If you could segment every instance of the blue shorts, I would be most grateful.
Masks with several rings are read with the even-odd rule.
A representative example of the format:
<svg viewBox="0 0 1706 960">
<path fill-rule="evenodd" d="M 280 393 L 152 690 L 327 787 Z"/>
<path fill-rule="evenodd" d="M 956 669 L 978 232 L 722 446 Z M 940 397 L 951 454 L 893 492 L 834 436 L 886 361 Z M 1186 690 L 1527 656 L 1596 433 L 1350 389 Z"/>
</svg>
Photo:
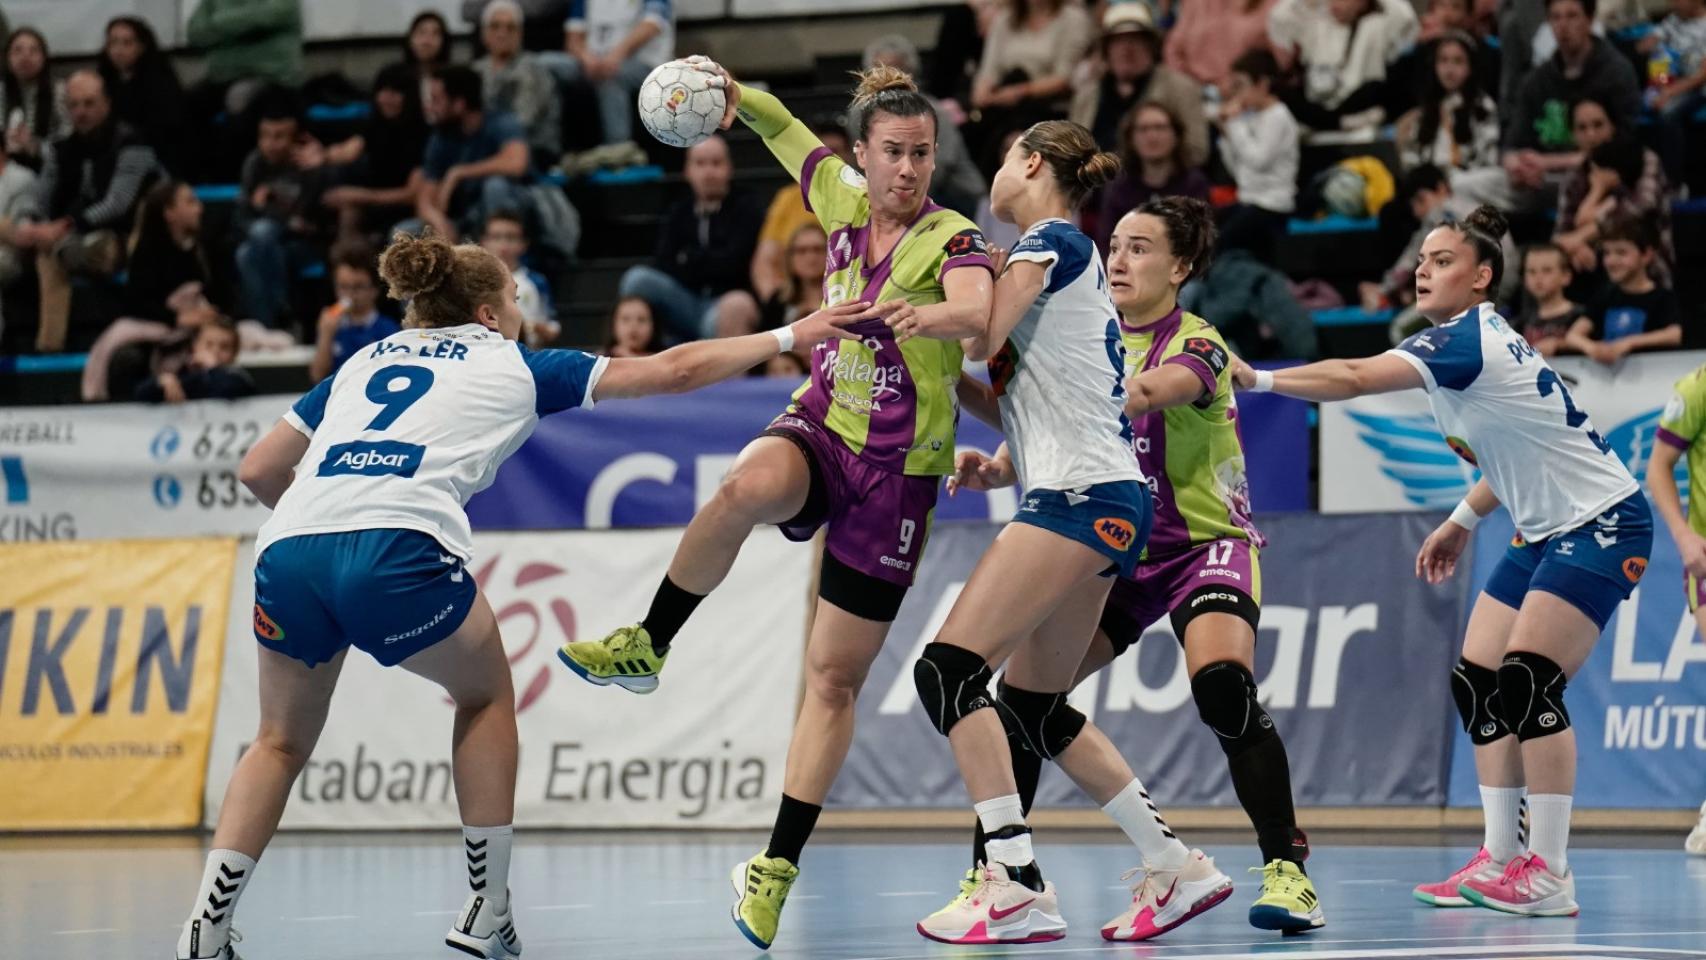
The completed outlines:
<svg viewBox="0 0 1706 960">
<path fill-rule="evenodd" d="M 1652 518 L 1647 499 L 1638 491 L 1590 522 L 1531 544 L 1517 535 L 1487 581 L 1484 592 L 1500 602 L 1519 610 L 1527 593 L 1536 590 L 1553 594 L 1576 606 L 1602 629 L 1620 604 L 1628 598 L 1647 567 L 1653 540 Z"/>
<path fill-rule="evenodd" d="M 1104 574 L 1132 578 L 1149 534 L 1153 518 L 1152 496 L 1148 486 L 1136 481 L 1116 481 L 1087 486 L 1076 491 L 1028 490 L 1012 521 L 1040 527 L 1095 549 L 1110 560 L 1111 566 Z"/>
<path fill-rule="evenodd" d="M 349 645 L 365 651 L 385 666 L 392 666 L 452 635 L 463 623 L 475 602 L 478 589 L 471 574 L 429 534 L 405 529 L 374 529 L 292 537 L 270 544 L 256 563 L 254 629 L 257 641 L 269 649 L 313 666 L 330 660 Z"/>
</svg>

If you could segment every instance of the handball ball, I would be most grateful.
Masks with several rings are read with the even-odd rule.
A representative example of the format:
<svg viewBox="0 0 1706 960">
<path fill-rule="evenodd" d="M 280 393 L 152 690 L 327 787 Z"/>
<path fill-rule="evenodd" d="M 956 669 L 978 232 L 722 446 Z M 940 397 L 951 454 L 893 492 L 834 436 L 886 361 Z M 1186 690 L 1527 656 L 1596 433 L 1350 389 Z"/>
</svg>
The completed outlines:
<svg viewBox="0 0 1706 960">
<path fill-rule="evenodd" d="M 660 65 L 650 72 L 640 88 L 637 100 L 638 112 L 645 127 L 661 143 L 686 149 L 702 142 L 719 129 L 725 110 L 726 98 L 723 89 L 709 85 L 714 74 L 698 70 L 680 59 Z"/>
</svg>

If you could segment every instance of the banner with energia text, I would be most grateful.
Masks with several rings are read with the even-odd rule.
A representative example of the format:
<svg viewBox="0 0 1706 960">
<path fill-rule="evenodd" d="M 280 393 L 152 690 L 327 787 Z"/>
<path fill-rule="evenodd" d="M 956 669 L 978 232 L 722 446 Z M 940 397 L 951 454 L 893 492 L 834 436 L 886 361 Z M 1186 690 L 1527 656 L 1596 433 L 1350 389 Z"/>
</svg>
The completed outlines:
<svg viewBox="0 0 1706 960">
<path fill-rule="evenodd" d="M 6 588 L 0 607 L 0 805 L 0 830 L 179 828 L 197 826 L 220 675 L 236 541 L 232 538 L 56 544 L 0 544 L 0 581 Z"/>
<path fill-rule="evenodd" d="M 498 619 L 514 682 L 520 749 L 515 824 L 538 827 L 755 827 L 769 822 L 780 796 L 799 683 L 814 551 L 764 529 L 750 537 L 727 580 L 701 605 L 674 644 L 658 690 L 645 696 L 587 683 L 558 662 L 557 649 L 566 641 L 596 639 L 643 616 L 681 536 L 679 529 L 654 531 L 476 534 L 472 571 Z M 286 828 L 379 829 L 452 826 L 459 824 L 450 763 L 454 706 L 437 686 L 400 668 L 382 669 L 365 652 L 347 654 L 324 732 L 292 794 L 281 824 Z M 235 763 L 257 730 L 257 648 L 251 628 L 253 562 L 246 543 L 232 590 L 231 637 L 207 782 L 206 821 L 214 825 Z"/>
</svg>

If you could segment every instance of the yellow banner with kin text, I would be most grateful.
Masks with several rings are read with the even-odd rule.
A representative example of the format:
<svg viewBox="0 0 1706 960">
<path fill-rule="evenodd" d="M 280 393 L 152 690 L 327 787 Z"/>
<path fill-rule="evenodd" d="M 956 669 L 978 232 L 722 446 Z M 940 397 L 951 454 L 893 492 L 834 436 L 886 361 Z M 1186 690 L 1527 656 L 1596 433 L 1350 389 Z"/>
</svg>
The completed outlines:
<svg viewBox="0 0 1706 960">
<path fill-rule="evenodd" d="M 197 826 L 221 670 L 236 539 L 216 539 L 0 544 L 0 785 L 0 830 L 176 828 Z"/>
</svg>

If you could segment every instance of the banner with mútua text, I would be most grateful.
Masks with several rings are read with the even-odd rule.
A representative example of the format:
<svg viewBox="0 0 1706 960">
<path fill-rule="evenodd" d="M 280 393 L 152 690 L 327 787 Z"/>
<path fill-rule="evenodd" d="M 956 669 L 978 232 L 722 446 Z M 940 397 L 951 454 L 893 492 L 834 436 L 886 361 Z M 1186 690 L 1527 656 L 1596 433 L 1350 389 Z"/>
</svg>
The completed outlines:
<svg viewBox="0 0 1706 960">
<path fill-rule="evenodd" d="M 1445 800 L 1448 764 L 1449 672 L 1461 633 L 1464 585 L 1429 587 L 1414 579 L 1414 554 L 1439 517 L 1413 514 L 1338 516 L 1287 514 L 1256 517 L 1271 544 L 1260 553 L 1262 606 L 1255 672 L 1262 700 L 1285 739 L 1299 803 L 1307 805 L 1441 805 Z M 951 752 L 919 706 L 911 666 L 939 630 L 976 562 L 1000 528 L 987 525 L 944 525 L 934 532 L 914 587 L 864 688 L 854 744 L 830 800 L 840 806 L 962 807 L 968 804 Z M 1198 715 L 1181 649 L 1165 619 L 1151 627 L 1137 647 L 1079 686 L 1070 701 L 1104 730 L 1163 804 L 1177 806 L 1236 805 L 1223 752 Z M 1081 805 L 1087 802 L 1065 777 L 1045 771 L 1039 805 Z"/>
<path fill-rule="evenodd" d="M 1479 474 L 1448 445 L 1434 420 L 1424 391 L 1410 390 L 1320 405 L 1320 509 L 1327 513 L 1412 510 L 1449 510 L 1467 493 Z M 1567 386 L 1575 409 L 1589 414 L 1593 425 L 1636 476 L 1644 481 L 1658 422 L 1676 381 L 1706 362 L 1706 350 L 1632 355 L 1612 367 L 1579 357 L 1557 357 L 1549 361 Z M 1567 417 L 1562 396 L 1556 400 L 1559 419 Z"/>
<path fill-rule="evenodd" d="M 498 619 L 514 682 L 520 751 L 515 823 L 543 827 L 752 827 L 768 822 L 779 799 L 800 674 L 814 551 L 766 529 L 751 536 L 727 580 L 703 603 L 677 639 L 658 690 L 646 696 L 588 684 L 559 663 L 556 650 L 568 640 L 593 639 L 642 617 L 680 539 L 680 531 L 476 534 L 476 557 L 469 566 Z M 346 657 L 323 735 L 294 789 L 282 823 L 287 828 L 357 828 L 440 827 L 458 824 L 450 761 L 454 706 L 436 685 L 352 650 Z M 257 728 L 257 650 L 250 619 L 253 606 L 252 557 L 244 555 L 231 590 L 231 640 L 207 782 L 206 824 L 214 825 L 233 767 Z"/>
<path fill-rule="evenodd" d="M 0 830 L 183 828 L 197 825 L 219 684 L 236 543 L 234 538 L 39 544 L 0 544 L 0 582 L 6 585 L 0 608 L 0 803 Z"/>
</svg>

